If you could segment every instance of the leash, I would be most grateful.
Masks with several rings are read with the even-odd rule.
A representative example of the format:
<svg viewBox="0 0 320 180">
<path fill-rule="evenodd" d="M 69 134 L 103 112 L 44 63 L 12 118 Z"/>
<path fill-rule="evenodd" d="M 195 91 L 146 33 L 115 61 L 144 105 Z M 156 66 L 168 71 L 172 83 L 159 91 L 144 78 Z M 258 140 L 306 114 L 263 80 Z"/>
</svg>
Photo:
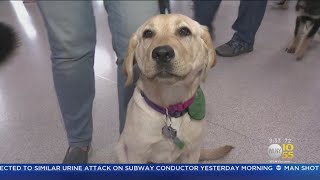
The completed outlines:
<svg viewBox="0 0 320 180">
<path fill-rule="evenodd" d="M 159 6 L 160 14 L 170 14 L 171 12 L 170 4 L 170 0 L 158 0 Z"/>
</svg>

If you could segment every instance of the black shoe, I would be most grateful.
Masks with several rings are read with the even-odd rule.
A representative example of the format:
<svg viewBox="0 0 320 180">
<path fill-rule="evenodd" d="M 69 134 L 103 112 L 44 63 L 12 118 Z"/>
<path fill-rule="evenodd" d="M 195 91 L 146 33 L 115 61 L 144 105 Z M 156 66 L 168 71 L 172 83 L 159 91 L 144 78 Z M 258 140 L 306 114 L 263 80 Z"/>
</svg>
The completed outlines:
<svg viewBox="0 0 320 180">
<path fill-rule="evenodd" d="M 289 8 L 288 1 L 289 0 L 284 0 L 277 2 L 273 2 L 271 6 L 274 8 L 279 9 L 288 9 Z"/>
<path fill-rule="evenodd" d="M 87 164 L 88 160 L 88 154 L 89 148 L 87 148 L 87 150 L 82 149 L 81 147 L 77 147 L 71 148 L 69 147 L 65 156 L 64 161 L 63 159 L 63 164 Z"/>
<path fill-rule="evenodd" d="M 231 39 L 230 41 L 216 48 L 216 52 L 219 56 L 226 57 L 230 57 L 237 56 L 241 54 L 246 53 L 253 51 L 253 46 L 248 44 L 244 42 L 239 40 Z"/>
</svg>

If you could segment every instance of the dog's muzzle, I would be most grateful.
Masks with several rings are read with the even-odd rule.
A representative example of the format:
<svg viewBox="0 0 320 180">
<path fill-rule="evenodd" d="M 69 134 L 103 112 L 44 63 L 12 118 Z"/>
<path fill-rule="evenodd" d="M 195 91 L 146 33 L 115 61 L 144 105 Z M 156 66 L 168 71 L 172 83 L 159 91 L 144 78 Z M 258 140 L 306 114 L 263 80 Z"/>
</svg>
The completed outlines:
<svg viewBox="0 0 320 180">
<path fill-rule="evenodd" d="M 163 78 L 168 78 L 172 77 L 172 63 L 171 63 L 175 58 L 175 54 L 174 50 L 171 46 L 166 45 L 162 46 L 159 46 L 152 50 L 152 58 L 155 62 L 156 61 L 158 73 L 157 74 L 158 77 Z"/>
</svg>

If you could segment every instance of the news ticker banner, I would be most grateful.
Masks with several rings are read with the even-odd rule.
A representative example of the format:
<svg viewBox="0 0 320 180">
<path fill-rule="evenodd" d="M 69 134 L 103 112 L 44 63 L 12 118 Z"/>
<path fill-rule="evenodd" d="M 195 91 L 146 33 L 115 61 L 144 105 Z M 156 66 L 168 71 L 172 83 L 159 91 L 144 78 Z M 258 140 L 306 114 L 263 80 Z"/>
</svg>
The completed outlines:
<svg viewBox="0 0 320 180">
<path fill-rule="evenodd" d="M 71 174 L 97 174 L 106 175 L 129 174 L 150 174 L 148 175 L 157 174 L 173 174 L 216 175 L 253 175 L 276 176 L 284 176 L 288 175 L 293 176 L 319 176 L 320 180 L 320 164 L 98 164 L 76 165 L 48 164 L 0 164 L 0 178 L 2 175 L 23 174 L 62 174 L 66 173 Z"/>
</svg>

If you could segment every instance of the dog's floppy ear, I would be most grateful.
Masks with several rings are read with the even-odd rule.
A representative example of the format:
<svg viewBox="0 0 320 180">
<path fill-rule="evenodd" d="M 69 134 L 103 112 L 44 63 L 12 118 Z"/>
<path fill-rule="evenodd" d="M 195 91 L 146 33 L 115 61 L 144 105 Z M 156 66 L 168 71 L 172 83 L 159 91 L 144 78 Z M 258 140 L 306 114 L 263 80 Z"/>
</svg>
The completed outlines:
<svg viewBox="0 0 320 180">
<path fill-rule="evenodd" d="M 129 41 L 127 53 L 126 57 L 124 61 L 124 69 L 123 67 L 124 73 L 127 77 L 127 79 L 125 85 L 128 86 L 133 83 L 133 66 L 135 62 L 135 50 L 138 43 L 137 37 L 136 34 L 133 34 L 130 39 Z"/>
<path fill-rule="evenodd" d="M 202 26 L 202 28 L 201 39 L 203 40 L 205 49 L 206 49 L 207 53 L 207 57 L 205 66 L 206 66 L 204 74 L 202 78 L 203 82 L 206 78 L 207 74 L 211 67 L 212 68 L 216 63 L 216 53 L 214 48 L 213 45 L 211 37 L 207 27 L 206 26 Z"/>
</svg>

